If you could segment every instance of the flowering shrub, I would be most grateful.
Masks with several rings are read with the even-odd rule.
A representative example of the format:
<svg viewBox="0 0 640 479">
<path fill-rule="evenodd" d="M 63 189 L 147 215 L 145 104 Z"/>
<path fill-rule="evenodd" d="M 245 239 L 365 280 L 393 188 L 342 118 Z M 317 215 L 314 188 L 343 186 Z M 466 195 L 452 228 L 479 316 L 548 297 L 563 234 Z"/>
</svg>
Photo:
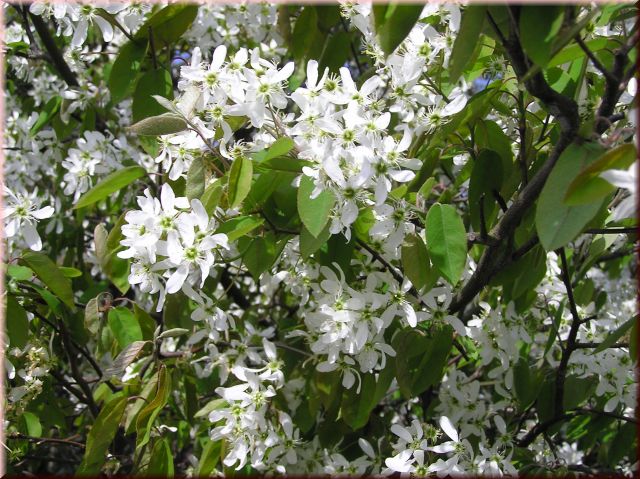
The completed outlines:
<svg viewBox="0 0 640 479">
<path fill-rule="evenodd" d="M 6 316 L 4 423 L 9 472 L 124 473 L 214 475 L 240 473 L 295 474 L 511 475 L 533 473 L 631 473 L 637 467 L 634 369 L 637 360 L 636 265 L 635 63 L 638 32 L 633 4 L 532 6 L 334 4 L 330 5 L 56 4 L 6 5 L 4 247 Z"/>
</svg>

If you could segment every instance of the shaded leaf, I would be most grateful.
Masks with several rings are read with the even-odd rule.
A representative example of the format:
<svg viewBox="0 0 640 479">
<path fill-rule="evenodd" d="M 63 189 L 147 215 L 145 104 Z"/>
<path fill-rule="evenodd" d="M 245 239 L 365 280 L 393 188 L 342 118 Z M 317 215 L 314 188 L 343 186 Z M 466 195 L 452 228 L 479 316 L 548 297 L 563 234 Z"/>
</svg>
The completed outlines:
<svg viewBox="0 0 640 479">
<path fill-rule="evenodd" d="M 307 229 L 314 237 L 318 237 L 322 232 L 329 219 L 330 213 L 335 203 L 335 198 L 331 192 L 326 190 L 321 192 L 315 199 L 309 198 L 315 187 L 312 179 L 302 175 L 297 195 L 297 207 L 300 218 Z"/>
<path fill-rule="evenodd" d="M 73 293 L 69 279 L 64 276 L 56 264 L 48 257 L 41 253 L 30 251 L 23 254 L 21 261 L 25 263 L 34 271 L 37 276 L 51 292 L 55 294 L 65 304 L 73 310 L 75 306 Z"/>
<path fill-rule="evenodd" d="M 97 475 L 105 461 L 107 450 L 114 438 L 118 428 L 128 401 L 126 396 L 121 395 L 117 395 L 104 405 L 89 432 L 87 438 L 85 453 L 82 462 L 76 471 L 76 475 Z"/>
<path fill-rule="evenodd" d="M 81 196 L 74 206 L 74 209 L 85 207 L 93 204 L 103 199 L 120 190 L 137 179 L 146 175 L 146 170 L 139 166 L 130 166 L 115 171 L 104 178 L 92 188 Z"/>
<path fill-rule="evenodd" d="M 428 211 L 425 224 L 427 245 L 427 250 L 432 263 L 452 285 L 456 285 L 462 274 L 466 262 L 467 250 L 467 244 L 466 231 L 462 220 L 453 206 L 436 203 Z"/>
<path fill-rule="evenodd" d="M 563 199 L 571 183 L 578 173 L 600 156 L 604 148 L 594 144 L 585 143 L 581 145 L 572 144 L 563 152 L 550 174 L 543 188 L 537 203 L 535 222 L 540 241 L 546 251 L 552 251 L 565 245 L 576 237 L 587 225 L 597 213 L 603 202 L 603 198 L 588 204 L 573 206 L 564 205 Z"/>
<path fill-rule="evenodd" d="M 452 49 L 448 67 L 450 82 L 454 83 L 457 81 L 471 59 L 474 51 L 478 43 L 483 26 L 486 12 L 486 6 L 476 5 L 468 5 L 462 13 L 462 18 L 459 31 L 457 35 Z"/>
<path fill-rule="evenodd" d="M 21 306 L 13 295 L 7 295 L 6 314 L 6 326 L 9 339 L 9 344 L 11 348 L 16 347 L 22 349 L 26 345 L 29 338 L 29 323 L 25 309 Z"/>
<path fill-rule="evenodd" d="M 391 4 L 385 9 L 379 7 L 373 9 L 375 24 L 376 35 L 383 52 L 387 55 L 391 54 L 402 42 L 409 33 L 419 18 L 424 6 L 420 4 L 416 5 L 411 5 Z"/>
<path fill-rule="evenodd" d="M 238 207 L 247 196 L 251 188 L 253 169 L 253 165 L 251 160 L 243 156 L 240 156 L 233 161 L 229 174 L 228 187 L 227 193 L 228 197 L 229 207 L 234 208 Z"/>
</svg>

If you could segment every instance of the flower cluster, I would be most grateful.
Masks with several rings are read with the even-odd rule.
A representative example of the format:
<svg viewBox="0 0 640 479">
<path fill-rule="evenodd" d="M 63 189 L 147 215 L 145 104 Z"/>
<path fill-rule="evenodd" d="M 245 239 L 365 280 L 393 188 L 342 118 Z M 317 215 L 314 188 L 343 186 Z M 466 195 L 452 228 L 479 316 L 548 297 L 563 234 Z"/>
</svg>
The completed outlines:
<svg viewBox="0 0 640 479">
<path fill-rule="evenodd" d="M 145 195 L 137 197 L 140 210 L 129 211 L 125 217 L 127 224 L 122 227 L 123 239 L 121 243 L 127 248 L 118 253 L 119 258 L 132 259 L 131 271 L 129 282 L 134 285 L 138 285 L 142 292 L 159 295 L 157 310 L 163 309 L 165 294 L 171 294 L 181 290 L 186 281 L 189 286 L 203 285 L 216 261 L 215 251 L 219 249 L 228 249 L 227 235 L 215 232 L 217 225 L 216 219 L 211 218 L 200 201 L 195 199 L 189 203 L 186 197 L 176 197 L 171 187 L 166 183 L 161 190 L 160 200 L 152 197 L 149 189 L 145 190 Z"/>
</svg>

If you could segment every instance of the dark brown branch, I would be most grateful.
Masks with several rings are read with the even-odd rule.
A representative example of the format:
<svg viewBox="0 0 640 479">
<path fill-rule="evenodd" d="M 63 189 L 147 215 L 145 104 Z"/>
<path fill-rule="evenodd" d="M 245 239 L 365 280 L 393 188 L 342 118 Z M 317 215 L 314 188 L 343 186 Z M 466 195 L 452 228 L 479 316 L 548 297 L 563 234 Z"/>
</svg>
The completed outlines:
<svg viewBox="0 0 640 479">
<path fill-rule="evenodd" d="M 575 410 L 575 411 L 586 414 L 590 414 L 609 417 L 616 419 L 634 424 L 638 424 L 638 420 L 635 418 L 610 412 L 585 408 L 580 408 Z"/>
<path fill-rule="evenodd" d="M 221 274 L 220 281 L 225 289 L 229 294 L 234 302 L 239 306 L 244 309 L 249 309 L 250 303 L 247 299 L 242 291 L 236 286 L 227 270 L 223 270 Z"/>
<path fill-rule="evenodd" d="M 550 87 L 541 73 L 537 73 L 523 83 L 530 93 L 541 101 L 552 115 L 558 119 L 561 133 L 547 160 L 513 200 L 510 206 L 489 234 L 501 242 L 511 237 L 526 212 L 538 197 L 549 175 L 563 151 L 576 139 L 579 126 L 578 108 L 575 101 L 556 92 Z M 461 310 L 485 287 L 496 272 L 509 263 L 511 255 L 505 246 L 493 246 L 485 250 L 474 273 L 454 298 L 450 308 L 452 314 Z M 527 59 L 513 32 L 509 39 L 504 39 L 505 50 L 518 77 L 523 79 L 528 72 Z M 497 34 L 503 38 L 499 28 L 489 15 Z"/>
<path fill-rule="evenodd" d="M 70 336 L 62 319 L 59 323 L 63 345 L 69 359 L 69 363 L 71 368 L 71 374 L 81 389 L 86 399 L 85 403 L 86 403 L 95 419 L 98 415 L 99 409 L 93 398 L 93 394 L 90 387 L 82 375 L 77 363 L 77 359 L 73 351 L 73 348 L 71 344 Z"/>
<path fill-rule="evenodd" d="M 614 77 L 612 73 L 604 67 L 591 50 L 587 46 L 579 35 L 577 35 L 575 40 L 580 47 L 585 53 L 597 70 L 600 71 L 607 80 L 613 82 L 618 82 L 618 79 Z"/>
<path fill-rule="evenodd" d="M 564 248 L 562 248 L 558 251 L 561 261 L 562 280 L 567 291 L 569 307 L 573 320 L 570 329 L 565 349 L 563 351 L 560 362 L 557 368 L 555 386 L 555 417 L 559 417 L 563 414 L 564 391 L 564 385 L 568 364 L 575 345 L 581 321 L 573 293 L 568 264 Z"/>
<path fill-rule="evenodd" d="M 35 437 L 19 433 L 15 433 L 6 437 L 8 439 L 25 440 L 32 442 L 44 443 L 46 442 L 51 443 L 64 444 L 74 446 L 80 448 L 85 448 L 85 445 L 81 443 L 67 439 L 55 438 Z"/>
<path fill-rule="evenodd" d="M 612 71 L 610 76 L 606 77 L 605 90 L 600 105 L 596 114 L 596 118 L 595 133 L 602 134 L 610 127 L 611 123 L 609 120 L 620 97 L 623 93 L 629 71 L 633 74 L 635 67 L 633 64 L 630 69 L 625 72 L 629 60 L 628 55 L 629 51 L 635 46 L 638 40 L 637 32 L 628 42 L 614 51 L 614 59 Z"/>
<path fill-rule="evenodd" d="M 578 342 L 580 343 L 575 343 L 573 346 L 574 349 L 587 349 L 596 348 L 602 345 L 602 343 L 594 342 Z M 627 348 L 629 347 L 629 343 L 615 343 L 608 347 L 613 348 Z"/>
<path fill-rule="evenodd" d="M 44 46 L 52 60 L 54 66 L 65 82 L 71 87 L 78 87 L 79 84 L 74 74 L 64 59 L 62 53 L 56 44 L 47 26 L 41 17 L 30 13 L 30 17 L 35 28 Z"/>
</svg>

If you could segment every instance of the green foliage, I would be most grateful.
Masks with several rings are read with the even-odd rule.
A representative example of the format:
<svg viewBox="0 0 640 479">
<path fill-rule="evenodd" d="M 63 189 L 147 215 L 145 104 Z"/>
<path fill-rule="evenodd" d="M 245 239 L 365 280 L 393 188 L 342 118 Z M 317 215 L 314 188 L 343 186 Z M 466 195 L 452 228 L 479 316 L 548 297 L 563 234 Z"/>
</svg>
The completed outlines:
<svg viewBox="0 0 640 479">
<path fill-rule="evenodd" d="M 297 203 L 297 208 L 300 218 L 310 234 L 317 238 L 323 231 L 329 220 L 329 216 L 335 204 L 335 199 L 331 193 L 327 191 L 323 191 L 315 198 L 311 200 L 311 195 L 315 187 L 312 179 L 306 176 L 302 176 L 298 190 Z"/>
<path fill-rule="evenodd" d="M 602 154 L 603 150 L 600 146 L 594 144 L 586 143 L 582 145 L 571 145 L 563 152 L 553 169 L 540 195 L 536 211 L 536 227 L 542 246 L 548 251 L 554 250 L 563 246 L 574 239 L 596 215 L 603 202 L 603 198 L 596 198 L 595 201 L 575 206 L 567 206 L 563 201 L 572 182 L 577 175 Z"/>
<path fill-rule="evenodd" d="M 537 64 L 541 66 L 546 66 L 552 55 L 552 43 L 556 39 L 562 25 L 564 14 L 564 6 L 535 6 L 523 5 L 520 11 L 519 31 L 520 35 L 520 40 L 525 51 L 530 58 Z"/>
<path fill-rule="evenodd" d="M 133 86 L 136 84 L 131 80 L 136 78 L 139 72 L 147 50 L 146 43 L 129 41 L 123 45 L 111 68 L 108 83 L 109 90 L 111 94 L 111 99 L 113 103 L 117 103 L 133 92 Z"/>
<path fill-rule="evenodd" d="M 182 132 L 188 128 L 187 122 L 179 115 L 172 113 L 163 113 L 163 114 L 149 118 L 145 118 L 130 127 L 130 131 L 139 135 L 152 136 L 156 136 Z"/>
<path fill-rule="evenodd" d="M 402 351 L 402 354 L 398 354 L 395 361 L 396 377 L 400 390 L 405 398 L 415 397 L 437 383 L 441 378 L 453 342 L 452 331 L 449 326 L 442 326 L 431 336 L 426 335 L 422 332 L 410 329 L 400 331 L 394 338 L 392 344 L 396 351 Z"/>
<path fill-rule="evenodd" d="M 29 323 L 26 312 L 22 306 L 18 302 L 14 296 L 8 294 L 7 298 L 6 309 L 6 325 L 11 347 L 23 348 L 27 343 L 29 336 Z"/>
<path fill-rule="evenodd" d="M 459 281 L 465 265 L 467 253 L 467 243 L 466 232 L 463 222 L 453 206 L 435 203 L 428 211 L 425 222 L 426 236 L 426 247 L 433 265 L 450 284 L 454 285 Z"/>
<path fill-rule="evenodd" d="M 420 15 L 423 9 L 423 5 L 403 5 L 395 3 L 385 5 L 374 5 L 373 10 L 376 34 L 383 52 L 387 55 L 391 54 L 405 38 L 414 26 Z"/>
<path fill-rule="evenodd" d="M 133 94 L 132 117 L 132 122 L 139 122 L 146 118 L 157 116 L 165 113 L 165 109 L 153 99 L 153 95 L 157 95 L 171 99 L 173 96 L 173 86 L 170 73 L 164 69 L 152 69 L 143 74 L 138 81 Z"/>
<path fill-rule="evenodd" d="M 98 473 L 105 461 L 105 457 L 109 446 L 113 440 L 116 434 L 126 406 L 128 402 L 128 398 L 123 395 L 117 395 L 104 405 L 92 426 L 87 437 L 87 442 L 84 456 L 82 462 L 76 471 L 76 475 L 94 475 Z"/>
<path fill-rule="evenodd" d="M 253 172 L 253 163 L 248 157 L 240 156 L 233 161 L 229 174 L 227 189 L 228 200 L 230 208 L 235 208 L 239 206 L 247 196 L 251 188 Z"/>
<path fill-rule="evenodd" d="M 115 192 L 119 191 L 123 188 L 146 174 L 146 170 L 139 166 L 131 166 L 116 171 L 110 174 L 88 191 L 80 197 L 74 206 L 75 209 L 87 207 L 106 198 Z"/>
<path fill-rule="evenodd" d="M 486 7 L 472 5 L 464 10 L 461 25 L 453 47 L 449 64 L 449 79 L 453 82 L 457 80 L 465 69 L 471 60 L 482 30 L 486 14 Z"/>
<path fill-rule="evenodd" d="M 54 294 L 66 305 L 71 309 L 75 309 L 74 298 L 71 282 L 64 275 L 56 264 L 44 254 L 30 251 L 23 254 L 21 261 L 27 265 L 50 291 Z"/>
<path fill-rule="evenodd" d="M 437 274 L 432 269 L 427 249 L 422 239 L 416 235 L 410 235 L 406 237 L 401 250 L 401 255 L 404 273 L 409 279 L 417 290 L 419 290 L 428 285 L 432 287 L 437 278 Z"/>
</svg>

